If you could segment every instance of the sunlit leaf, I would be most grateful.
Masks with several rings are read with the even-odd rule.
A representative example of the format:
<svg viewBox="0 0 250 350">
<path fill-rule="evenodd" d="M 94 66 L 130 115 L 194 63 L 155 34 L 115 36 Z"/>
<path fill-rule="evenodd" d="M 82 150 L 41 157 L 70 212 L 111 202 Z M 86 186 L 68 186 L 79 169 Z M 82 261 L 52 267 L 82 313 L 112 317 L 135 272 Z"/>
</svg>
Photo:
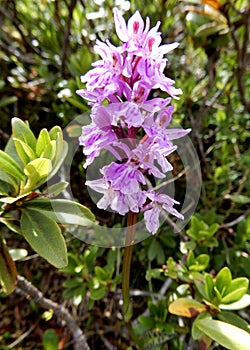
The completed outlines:
<svg viewBox="0 0 250 350">
<path fill-rule="evenodd" d="M 13 139 L 14 143 L 19 157 L 22 161 L 24 165 L 28 164 L 31 161 L 37 158 L 35 153 L 30 146 L 21 140 L 14 138 Z"/>
<path fill-rule="evenodd" d="M 25 186 L 26 189 L 31 190 L 36 188 L 34 187 L 39 187 L 48 177 L 52 169 L 52 167 L 51 160 L 44 158 L 38 158 L 28 163 L 24 168 L 24 172 L 25 174 L 28 178 L 27 184 Z"/>
<path fill-rule="evenodd" d="M 27 123 L 26 123 L 20 119 L 15 117 L 14 119 L 13 117 L 11 121 L 12 125 L 12 129 L 13 137 L 20 140 L 29 145 L 34 152 L 35 152 L 36 146 L 36 139 L 33 133 L 29 127 Z"/>
<path fill-rule="evenodd" d="M 214 320 L 205 319 L 201 319 L 196 321 L 196 326 L 203 332 L 219 344 L 223 346 L 228 349 L 235 350 L 249 350 L 250 338 L 250 334 L 240 328 L 225 322 Z"/>
<path fill-rule="evenodd" d="M 228 304 L 221 304 L 219 305 L 220 309 L 227 310 L 239 310 L 248 307 L 250 304 L 250 295 L 246 294 L 245 295 L 235 302 Z"/>
<path fill-rule="evenodd" d="M 0 151 L 0 167 L 1 171 L 5 171 L 6 172 L 12 176 L 21 180 L 25 179 L 24 178 L 24 174 L 20 166 L 6 153 L 1 150 Z"/>
<path fill-rule="evenodd" d="M 44 128 L 44 129 L 41 130 L 38 137 L 36 145 L 36 153 L 38 157 L 40 157 L 42 152 L 43 152 L 45 148 L 50 142 L 51 141 L 48 130 Z"/>
</svg>

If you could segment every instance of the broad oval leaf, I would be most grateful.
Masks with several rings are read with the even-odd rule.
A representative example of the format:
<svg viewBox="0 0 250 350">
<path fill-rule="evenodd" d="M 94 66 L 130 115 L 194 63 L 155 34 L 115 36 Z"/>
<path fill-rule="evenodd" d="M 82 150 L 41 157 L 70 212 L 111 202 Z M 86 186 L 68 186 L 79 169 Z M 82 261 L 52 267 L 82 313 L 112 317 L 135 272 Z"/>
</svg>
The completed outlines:
<svg viewBox="0 0 250 350">
<path fill-rule="evenodd" d="M 21 220 L 20 222 L 23 235 L 28 242 L 35 251 L 42 257 L 57 268 L 64 268 L 67 264 L 67 253 L 65 241 L 58 225 L 54 220 L 47 216 L 42 212 L 38 210 L 26 209 L 22 211 Z"/>
<path fill-rule="evenodd" d="M 87 226 L 91 225 L 95 221 L 95 217 L 93 213 L 86 207 L 78 203 L 69 200 L 57 199 L 53 199 L 51 200 L 43 198 L 38 198 L 40 199 L 35 199 L 31 201 L 27 202 L 26 207 L 29 208 L 42 211 L 47 217 L 49 217 L 55 221 L 62 224 L 72 224 L 76 225 Z"/>
<path fill-rule="evenodd" d="M 217 318 L 222 321 L 229 323 L 244 330 L 249 333 L 250 333 L 250 324 L 245 320 L 236 314 L 232 312 L 227 311 L 223 311 L 218 313 Z"/>
<path fill-rule="evenodd" d="M 214 320 L 204 319 L 200 319 L 195 322 L 197 328 L 198 328 L 207 335 L 219 344 L 223 346 L 228 349 L 235 350 L 249 350 L 250 338 L 250 334 L 240 328 L 225 322 Z"/>
<path fill-rule="evenodd" d="M 191 318 L 196 316 L 202 312 L 206 311 L 207 307 L 203 304 L 193 299 L 183 298 L 179 298 L 172 302 L 169 306 L 169 312 L 176 315 L 181 316 L 187 317 Z"/>
</svg>

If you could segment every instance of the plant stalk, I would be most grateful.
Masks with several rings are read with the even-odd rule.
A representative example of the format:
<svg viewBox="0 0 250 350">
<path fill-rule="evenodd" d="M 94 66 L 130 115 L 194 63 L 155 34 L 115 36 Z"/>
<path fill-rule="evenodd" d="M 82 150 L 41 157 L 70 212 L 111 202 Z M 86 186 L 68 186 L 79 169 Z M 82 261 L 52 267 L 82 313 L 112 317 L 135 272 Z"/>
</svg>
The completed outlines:
<svg viewBox="0 0 250 350">
<path fill-rule="evenodd" d="M 124 250 L 122 270 L 122 285 L 123 307 L 123 314 L 126 325 L 127 328 L 131 337 L 138 346 L 139 346 L 141 342 L 136 335 L 133 330 L 131 322 L 132 312 L 132 303 L 130 299 L 130 276 L 132 257 L 133 247 L 135 236 L 135 227 L 137 220 L 137 214 L 129 211 L 127 218 L 127 231 L 125 245 Z M 142 347 L 138 347 L 139 350 Z"/>
</svg>

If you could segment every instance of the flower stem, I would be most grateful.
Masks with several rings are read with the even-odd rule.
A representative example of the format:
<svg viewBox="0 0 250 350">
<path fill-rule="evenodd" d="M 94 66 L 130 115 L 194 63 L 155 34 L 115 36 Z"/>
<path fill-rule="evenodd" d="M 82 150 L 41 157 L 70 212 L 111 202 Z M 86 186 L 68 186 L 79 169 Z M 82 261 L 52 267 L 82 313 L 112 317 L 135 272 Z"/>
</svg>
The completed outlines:
<svg viewBox="0 0 250 350">
<path fill-rule="evenodd" d="M 132 312 L 132 304 L 130 300 L 129 289 L 130 291 L 130 274 L 132 258 L 132 254 L 135 235 L 135 225 L 137 221 L 137 213 L 129 212 L 127 216 L 127 231 L 124 252 L 123 258 L 122 273 L 122 285 L 123 307 L 123 314 L 126 325 L 130 335 L 137 345 L 139 345 L 140 341 L 135 333 L 134 333 L 131 322 Z"/>
</svg>

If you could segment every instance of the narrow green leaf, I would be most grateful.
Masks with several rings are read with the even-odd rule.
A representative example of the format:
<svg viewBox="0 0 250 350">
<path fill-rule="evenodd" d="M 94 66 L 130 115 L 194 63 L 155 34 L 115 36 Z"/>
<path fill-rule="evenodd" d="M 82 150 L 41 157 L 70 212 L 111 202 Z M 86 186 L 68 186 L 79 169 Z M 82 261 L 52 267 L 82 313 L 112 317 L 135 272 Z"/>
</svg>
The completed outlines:
<svg viewBox="0 0 250 350">
<path fill-rule="evenodd" d="M 13 138 L 14 143 L 19 157 L 23 163 L 25 165 L 31 161 L 35 159 L 36 159 L 36 155 L 30 146 L 21 140 L 17 139 L 18 138 Z"/>
<path fill-rule="evenodd" d="M 17 275 L 16 268 L 15 264 L 8 250 L 4 240 L 0 240 L 0 282 L 2 286 L 3 291 L 8 295 L 8 294 L 12 293 L 15 288 Z"/>
<path fill-rule="evenodd" d="M 214 293 L 214 285 L 212 276 L 210 274 L 206 274 L 205 277 L 205 290 L 208 297 L 210 301 L 214 298 L 215 294 Z"/>
<path fill-rule="evenodd" d="M 18 179 L 23 180 L 24 178 L 24 174 L 20 166 L 6 153 L 1 150 L 0 151 L 0 170 L 5 172 Z"/>
<path fill-rule="evenodd" d="M 29 145 L 34 152 L 35 152 L 36 148 L 36 139 L 33 133 L 29 127 L 27 123 L 26 123 L 20 119 L 15 117 L 16 118 L 12 118 L 12 129 L 13 137 L 18 139 Z"/>
<path fill-rule="evenodd" d="M 41 130 L 38 137 L 36 145 L 36 153 L 38 157 L 41 157 L 41 154 L 44 150 L 47 145 L 48 144 L 49 144 L 51 140 L 50 137 L 48 130 L 44 128 L 44 129 Z"/>
<path fill-rule="evenodd" d="M 67 264 L 67 254 L 65 241 L 62 235 L 59 227 L 56 222 L 52 219 L 48 217 L 42 212 L 38 210 L 27 209 L 22 211 L 21 220 L 21 227 L 23 235 L 28 242 L 35 251 L 42 257 L 57 268 L 64 268 Z"/>
<path fill-rule="evenodd" d="M 221 345 L 228 349 L 235 350 L 249 350 L 250 338 L 250 334 L 240 328 L 222 321 L 212 320 L 206 319 L 196 320 L 196 327 L 198 328 L 208 336 Z"/>
</svg>

